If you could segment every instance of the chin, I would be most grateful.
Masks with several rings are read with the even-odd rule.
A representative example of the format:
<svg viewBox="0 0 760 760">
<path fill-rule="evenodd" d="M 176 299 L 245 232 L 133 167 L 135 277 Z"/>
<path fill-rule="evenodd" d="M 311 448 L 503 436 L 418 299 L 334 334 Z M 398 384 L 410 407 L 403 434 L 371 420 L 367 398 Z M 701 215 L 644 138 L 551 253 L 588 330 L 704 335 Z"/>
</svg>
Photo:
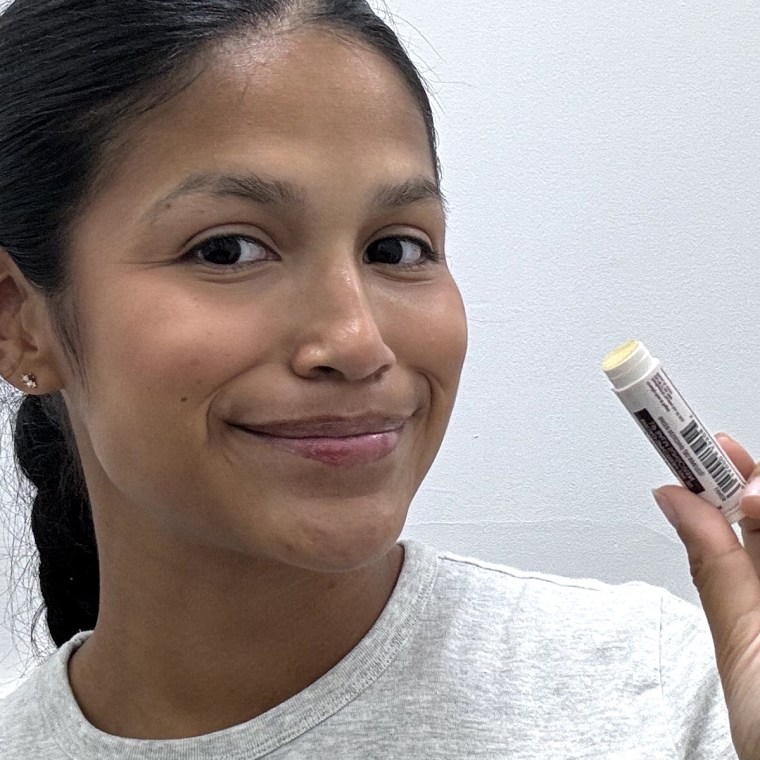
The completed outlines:
<svg viewBox="0 0 760 760">
<path fill-rule="evenodd" d="M 310 525 L 302 529 L 296 541 L 292 535 L 284 547 L 282 559 L 290 564 L 317 572 L 333 572 L 337 573 L 354 571 L 378 561 L 392 550 L 397 542 L 404 524 L 405 514 L 398 518 L 372 522 L 367 520 L 346 524 L 333 524 L 328 526 Z"/>
</svg>

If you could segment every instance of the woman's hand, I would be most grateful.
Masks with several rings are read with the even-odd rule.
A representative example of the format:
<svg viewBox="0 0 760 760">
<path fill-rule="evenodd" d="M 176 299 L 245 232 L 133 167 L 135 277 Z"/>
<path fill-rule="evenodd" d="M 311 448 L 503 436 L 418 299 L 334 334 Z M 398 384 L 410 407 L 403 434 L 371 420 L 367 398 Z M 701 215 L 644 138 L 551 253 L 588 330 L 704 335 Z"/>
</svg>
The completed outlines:
<svg viewBox="0 0 760 760">
<path fill-rule="evenodd" d="M 744 548 L 719 511 L 683 487 L 665 486 L 654 493 L 664 514 L 675 527 L 687 550 L 693 579 L 700 596 L 715 645 L 717 663 L 729 713 L 733 741 L 740 760 L 760 760 L 760 496 L 744 496 L 741 506 L 746 518 L 740 522 L 744 543 Z M 760 475 L 760 468 L 741 445 L 727 436 L 718 434 L 718 441 L 745 478 L 751 480 Z"/>
</svg>

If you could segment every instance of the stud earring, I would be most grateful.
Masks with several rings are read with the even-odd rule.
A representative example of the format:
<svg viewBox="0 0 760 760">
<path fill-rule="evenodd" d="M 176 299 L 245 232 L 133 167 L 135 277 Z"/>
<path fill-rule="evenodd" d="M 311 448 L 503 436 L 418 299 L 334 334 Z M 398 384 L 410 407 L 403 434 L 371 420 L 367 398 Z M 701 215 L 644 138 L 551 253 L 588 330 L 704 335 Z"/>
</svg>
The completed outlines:
<svg viewBox="0 0 760 760">
<path fill-rule="evenodd" d="M 37 377 L 33 374 L 23 374 L 22 379 L 29 389 L 34 389 L 38 388 Z"/>
</svg>

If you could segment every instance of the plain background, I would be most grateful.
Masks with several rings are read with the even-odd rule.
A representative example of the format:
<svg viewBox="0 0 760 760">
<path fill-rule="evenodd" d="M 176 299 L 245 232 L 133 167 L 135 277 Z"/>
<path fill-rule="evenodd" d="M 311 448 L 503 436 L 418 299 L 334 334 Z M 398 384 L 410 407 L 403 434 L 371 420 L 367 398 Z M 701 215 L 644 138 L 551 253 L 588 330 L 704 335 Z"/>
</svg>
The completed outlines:
<svg viewBox="0 0 760 760">
<path fill-rule="evenodd" d="M 599 367 L 606 351 L 631 337 L 646 342 L 710 429 L 729 431 L 760 458 L 760 426 L 755 414 L 760 365 L 755 356 L 756 250 L 760 233 L 760 6 L 749 0 L 606 0 L 470 0 L 390 0 L 386 9 L 431 86 L 439 125 L 445 189 L 451 208 L 447 253 L 469 313 L 470 347 L 457 405 L 442 450 L 412 507 L 405 534 L 460 553 L 527 569 L 610 581 L 645 580 L 694 601 L 684 549 L 653 503 L 649 490 L 674 479 L 612 393 Z M 14 551 L 14 593 L 0 598 L 5 614 L 0 629 L 0 695 L 33 665 L 27 628 L 37 600 L 32 578 L 20 573 L 31 549 L 23 544 L 26 518 L 6 507 L 4 544 L 0 544 L 0 584 L 10 565 L 3 555 Z"/>
</svg>

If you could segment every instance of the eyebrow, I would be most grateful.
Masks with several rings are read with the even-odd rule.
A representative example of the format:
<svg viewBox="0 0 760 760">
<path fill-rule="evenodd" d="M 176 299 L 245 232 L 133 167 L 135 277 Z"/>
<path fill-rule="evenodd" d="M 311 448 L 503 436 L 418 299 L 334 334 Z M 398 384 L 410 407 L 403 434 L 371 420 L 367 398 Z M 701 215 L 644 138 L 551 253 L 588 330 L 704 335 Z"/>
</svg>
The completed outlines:
<svg viewBox="0 0 760 760">
<path fill-rule="evenodd" d="M 150 207 L 144 218 L 150 222 L 155 221 L 163 209 L 177 199 L 190 195 L 200 194 L 239 198 L 262 205 L 304 207 L 306 203 L 306 194 L 290 183 L 269 179 L 253 174 L 224 175 L 218 174 L 199 174 L 188 177 L 169 193 Z M 437 202 L 447 211 L 447 202 L 439 186 L 433 181 L 423 176 L 416 176 L 400 183 L 387 183 L 376 189 L 372 204 L 385 210 L 393 210 L 422 202 Z"/>
</svg>

